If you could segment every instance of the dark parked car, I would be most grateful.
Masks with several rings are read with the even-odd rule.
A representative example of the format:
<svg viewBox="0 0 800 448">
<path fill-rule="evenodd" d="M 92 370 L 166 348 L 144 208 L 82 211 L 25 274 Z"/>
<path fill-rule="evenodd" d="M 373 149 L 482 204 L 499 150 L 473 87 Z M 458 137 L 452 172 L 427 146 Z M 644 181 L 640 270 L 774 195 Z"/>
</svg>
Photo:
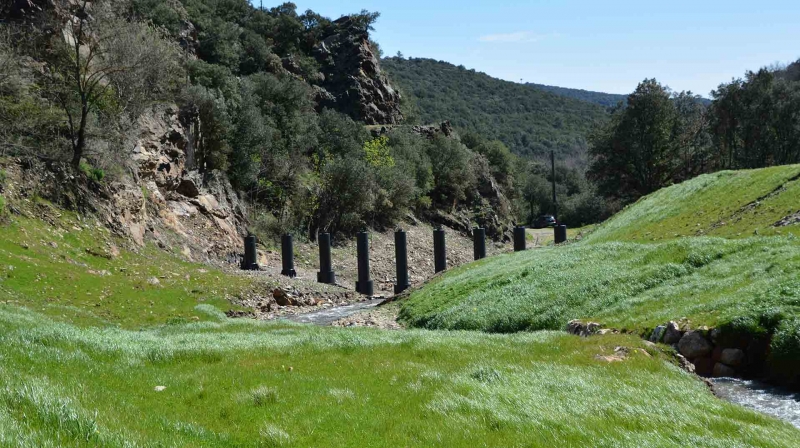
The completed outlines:
<svg viewBox="0 0 800 448">
<path fill-rule="evenodd" d="M 536 219 L 533 223 L 533 228 L 540 229 L 550 227 L 555 227 L 557 224 L 557 222 L 553 215 L 543 215 Z"/>
</svg>

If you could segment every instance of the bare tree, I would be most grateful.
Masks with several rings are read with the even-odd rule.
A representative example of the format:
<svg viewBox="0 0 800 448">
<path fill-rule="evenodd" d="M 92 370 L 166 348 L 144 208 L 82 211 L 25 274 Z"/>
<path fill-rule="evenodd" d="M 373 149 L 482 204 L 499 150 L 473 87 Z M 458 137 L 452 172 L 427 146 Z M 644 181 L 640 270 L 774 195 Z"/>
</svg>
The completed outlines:
<svg viewBox="0 0 800 448">
<path fill-rule="evenodd" d="M 78 168 L 86 150 L 87 142 L 87 128 L 91 114 L 102 108 L 114 108 L 116 113 L 127 113 L 135 115 L 143 102 L 167 94 L 169 89 L 181 79 L 180 50 L 177 44 L 170 42 L 157 30 L 146 24 L 131 22 L 115 16 L 107 2 L 82 0 L 73 6 L 69 19 L 63 28 L 63 33 L 55 33 L 50 48 L 50 62 L 47 73 L 50 82 L 48 88 L 66 114 L 72 151 L 72 166 Z"/>
</svg>

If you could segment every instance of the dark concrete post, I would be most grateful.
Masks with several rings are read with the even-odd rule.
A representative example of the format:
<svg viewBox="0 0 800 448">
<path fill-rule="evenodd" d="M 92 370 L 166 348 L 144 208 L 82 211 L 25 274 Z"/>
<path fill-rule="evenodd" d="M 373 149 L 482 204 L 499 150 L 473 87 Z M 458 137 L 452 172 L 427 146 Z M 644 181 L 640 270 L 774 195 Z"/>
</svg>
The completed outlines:
<svg viewBox="0 0 800 448">
<path fill-rule="evenodd" d="M 242 270 L 258 270 L 259 268 L 257 262 L 257 241 L 255 236 L 250 235 L 246 237 L 244 241 L 245 245 L 245 252 L 244 259 L 242 265 Z"/>
<path fill-rule="evenodd" d="M 374 295 L 373 282 L 370 278 L 369 265 L 369 235 L 366 231 L 358 232 L 357 239 L 357 254 L 358 280 L 356 283 L 356 291 L 364 295 L 371 297 Z"/>
<path fill-rule="evenodd" d="M 447 269 L 446 248 L 445 231 L 440 228 L 434 230 L 434 255 L 435 273 L 443 271 Z"/>
<path fill-rule="evenodd" d="M 561 244 L 567 241 L 567 225 L 557 225 L 554 229 L 555 244 Z"/>
<path fill-rule="evenodd" d="M 485 229 L 480 227 L 473 228 L 474 260 L 478 260 L 482 259 L 486 257 Z"/>
<path fill-rule="evenodd" d="M 317 277 L 319 283 L 331 284 L 335 284 L 336 280 L 334 271 L 332 270 L 331 249 L 331 236 L 327 233 L 321 233 L 318 237 L 320 260 L 320 270 Z"/>
<path fill-rule="evenodd" d="M 293 278 L 297 276 L 294 265 L 293 242 L 293 237 L 289 234 L 282 235 L 282 270 L 281 274 L 288 277 Z"/>
<path fill-rule="evenodd" d="M 513 231 L 514 247 L 514 251 L 518 252 L 526 250 L 526 227 L 522 226 L 516 226 Z"/>
<path fill-rule="evenodd" d="M 401 293 L 410 287 L 408 271 L 407 244 L 406 233 L 402 230 L 397 230 L 395 233 L 395 247 L 397 282 L 394 288 L 394 293 L 397 294 Z"/>
</svg>

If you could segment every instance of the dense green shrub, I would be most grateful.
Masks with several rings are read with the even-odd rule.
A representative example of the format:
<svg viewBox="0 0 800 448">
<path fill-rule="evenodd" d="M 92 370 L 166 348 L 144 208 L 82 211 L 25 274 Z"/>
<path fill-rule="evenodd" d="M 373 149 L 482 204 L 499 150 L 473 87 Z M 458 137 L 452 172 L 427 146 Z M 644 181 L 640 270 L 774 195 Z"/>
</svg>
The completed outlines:
<svg viewBox="0 0 800 448">
<path fill-rule="evenodd" d="M 440 136 L 436 136 L 427 146 L 428 156 L 431 162 L 434 184 L 430 195 L 436 205 L 444 207 L 453 207 L 467 198 L 467 194 L 475 188 L 476 178 L 471 165 L 472 154 L 466 146 L 456 140 Z"/>
<path fill-rule="evenodd" d="M 87 177 L 95 182 L 100 183 L 104 179 L 105 175 L 104 169 L 97 168 L 86 162 L 81 162 L 80 169 Z"/>
<path fill-rule="evenodd" d="M 321 176 L 320 206 L 318 210 L 319 229 L 332 232 L 341 231 L 346 232 L 356 230 L 367 224 L 364 219 L 373 209 L 375 198 L 375 179 L 368 165 L 364 160 L 352 157 L 336 157 L 322 167 Z"/>
<path fill-rule="evenodd" d="M 563 155 L 575 155 L 587 149 L 586 136 L 594 124 L 602 123 L 608 118 L 604 108 L 594 104 L 561 96 L 520 84 L 496 79 L 484 74 L 445 62 L 428 59 L 393 57 L 382 59 L 382 66 L 405 95 L 411 109 L 419 111 L 419 121 L 425 124 L 438 123 L 448 119 L 460 131 L 473 131 L 490 140 L 501 140 L 514 154 L 525 156 L 543 156 L 554 150 Z"/>
</svg>

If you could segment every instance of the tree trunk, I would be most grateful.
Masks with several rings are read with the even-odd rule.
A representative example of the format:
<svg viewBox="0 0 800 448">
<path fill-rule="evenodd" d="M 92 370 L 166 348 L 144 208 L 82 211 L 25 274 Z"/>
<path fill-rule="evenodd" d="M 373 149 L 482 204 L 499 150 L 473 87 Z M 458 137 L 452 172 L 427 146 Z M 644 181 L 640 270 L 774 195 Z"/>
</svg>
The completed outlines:
<svg viewBox="0 0 800 448">
<path fill-rule="evenodd" d="M 73 147 L 73 158 L 71 163 L 73 168 L 77 171 L 80 167 L 80 163 L 83 156 L 85 145 L 86 123 L 88 115 L 88 105 L 84 103 L 82 107 L 80 124 L 77 138 Z"/>
</svg>

